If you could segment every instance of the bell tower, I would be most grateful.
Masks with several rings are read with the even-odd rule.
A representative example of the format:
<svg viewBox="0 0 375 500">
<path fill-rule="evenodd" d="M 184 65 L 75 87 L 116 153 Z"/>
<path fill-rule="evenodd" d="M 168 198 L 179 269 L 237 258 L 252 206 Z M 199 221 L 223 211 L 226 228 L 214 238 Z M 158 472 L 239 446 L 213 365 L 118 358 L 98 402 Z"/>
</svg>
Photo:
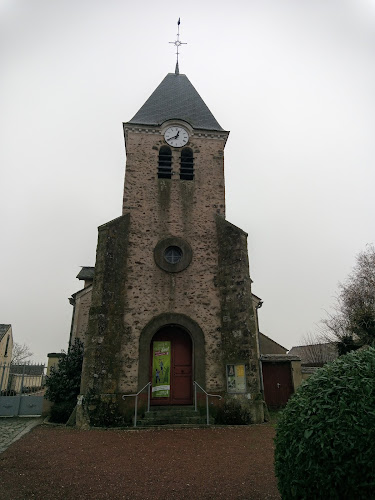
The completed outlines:
<svg viewBox="0 0 375 500">
<path fill-rule="evenodd" d="M 193 401 L 193 385 L 195 381 L 208 392 L 219 394 L 225 399 L 234 398 L 247 409 L 253 422 L 263 421 L 263 411 L 260 393 L 256 320 L 252 300 L 247 251 L 247 234 L 225 220 L 224 149 L 229 133 L 222 129 L 186 75 L 180 74 L 176 65 L 176 72 L 168 74 L 131 120 L 123 124 L 126 152 L 126 167 L 122 216 L 100 227 L 89 321 L 86 337 L 78 423 L 95 425 L 104 413 L 120 420 L 127 410 L 123 395 L 135 393 L 151 381 L 151 405 L 190 405 Z"/>
</svg>

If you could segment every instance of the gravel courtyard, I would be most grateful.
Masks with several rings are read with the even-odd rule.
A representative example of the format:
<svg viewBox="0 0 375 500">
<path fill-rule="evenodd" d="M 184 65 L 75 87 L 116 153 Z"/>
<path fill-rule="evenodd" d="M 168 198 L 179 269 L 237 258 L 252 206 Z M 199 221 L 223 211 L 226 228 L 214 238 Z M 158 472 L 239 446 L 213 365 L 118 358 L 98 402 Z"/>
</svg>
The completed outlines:
<svg viewBox="0 0 375 500">
<path fill-rule="evenodd" d="M 271 425 L 258 425 L 246 427 L 134 430 L 96 430 L 84 431 L 62 427 L 43 425 L 35 428 L 28 434 L 14 443 L 0 455 L 0 497 L 9 500 L 26 500 L 35 498 L 47 500 L 64 499 L 212 499 L 216 498 L 237 499 L 279 499 L 273 465 L 273 440 L 275 432 Z"/>
</svg>

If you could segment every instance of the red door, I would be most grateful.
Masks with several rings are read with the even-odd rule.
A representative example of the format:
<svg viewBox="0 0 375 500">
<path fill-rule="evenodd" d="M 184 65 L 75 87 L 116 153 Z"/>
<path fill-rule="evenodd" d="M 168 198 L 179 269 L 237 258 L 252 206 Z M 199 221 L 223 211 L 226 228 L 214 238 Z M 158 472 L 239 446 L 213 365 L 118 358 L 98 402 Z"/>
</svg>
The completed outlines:
<svg viewBox="0 0 375 500">
<path fill-rule="evenodd" d="M 151 404 L 156 405 L 187 405 L 192 404 L 192 344 L 190 336 L 188 333 L 176 326 L 168 326 L 161 330 L 153 337 L 150 348 L 150 380 L 152 380 L 153 343 L 157 341 L 169 341 L 171 346 L 171 360 L 170 383 L 170 393 L 169 397 L 151 397 Z"/>
<path fill-rule="evenodd" d="M 286 405 L 293 392 L 293 387 L 291 373 L 291 363 L 272 363 L 268 362 L 262 364 L 264 391 L 265 400 L 268 407 L 281 407 Z"/>
</svg>

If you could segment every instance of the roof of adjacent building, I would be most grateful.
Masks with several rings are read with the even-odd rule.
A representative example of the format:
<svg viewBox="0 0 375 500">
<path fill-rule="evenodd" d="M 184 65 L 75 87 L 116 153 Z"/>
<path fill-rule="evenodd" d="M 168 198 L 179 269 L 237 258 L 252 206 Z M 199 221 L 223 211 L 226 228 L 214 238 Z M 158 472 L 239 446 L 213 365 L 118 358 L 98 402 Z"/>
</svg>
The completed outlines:
<svg viewBox="0 0 375 500">
<path fill-rule="evenodd" d="M 300 357 L 302 365 L 310 365 L 321 366 L 326 363 L 332 361 L 338 357 L 338 353 L 335 344 L 331 343 L 321 343 L 319 344 L 315 344 L 300 346 L 296 346 L 291 349 L 287 354 L 294 355 Z"/>
<path fill-rule="evenodd" d="M 95 267 L 82 267 L 81 270 L 76 277 L 77 278 L 81 280 L 93 280 L 94 278 L 95 271 Z"/>
<path fill-rule="evenodd" d="M 259 336 L 260 352 L 262 354 L 286 354 L 288 350 L 288 349 L 282 346 L 266 335 L 261 332 L 259 332 Z"/>
<path fill-rule="evenodd" d="M 187 122 L 194 128 L 199 129 L 221 131 L 223 130 L 186 75 L 173 73 L 169 73 L 151 95 L 145 103 L 128 123 L 130 124 L 149 125 L 159 125 L 168 120 L 179 119 Z"/>
<path fill-rule="evenodd" d="M 9 324 L 0 324 L 0 341 L 1 341 L 8 331 L 10 329 L 11 325 Z"/>
<path fill-rule="evenodd" d="M 72 296 L 68 299 L 72 306 L 73 305 L 74 305 L 76 299 L 80 297 L 81 297 L 87 293 L 91 292 L 93 285 L 91 282 L 90 284 L 86 286 L 82 289 L 72 294 Z"/>
<path fill-rule="evenodd" d="M 10 365 L 10 373 L 13 374 L 17 374 L 21 375 L 21 374 L 34 376 L 41 375 L 44 373 L 44 365 L 40 364 L 34 365 L 24 363 L 22 364 L 18 364 Z"/>
<path fill-rule="evenodd" d="M 286 354 L 264 354 L 260 355 L 261 362 L 285 362 L 296 361 L 300 361 L 300 359 L 298 356 Z"/>
</svg>

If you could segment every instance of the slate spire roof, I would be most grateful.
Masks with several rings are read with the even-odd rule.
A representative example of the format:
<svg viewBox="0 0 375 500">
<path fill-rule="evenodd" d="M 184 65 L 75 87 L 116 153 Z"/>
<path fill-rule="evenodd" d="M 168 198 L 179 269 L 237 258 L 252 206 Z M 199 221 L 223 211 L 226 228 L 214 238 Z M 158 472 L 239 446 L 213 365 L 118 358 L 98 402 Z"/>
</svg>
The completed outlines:
<svg viewBox="0 0 375 500">
<path fill-rule="evenodd" d="M 186 75 L 175 73 L 169 73 L 160 84 L 145 103 L 135 115 L 127 124 L 152 125 L 160 125 L 167 120 L 179 119 L 187 122 L 194 128 L 206 130 L 222 131 L 223 130 Z"/>
</svg>

